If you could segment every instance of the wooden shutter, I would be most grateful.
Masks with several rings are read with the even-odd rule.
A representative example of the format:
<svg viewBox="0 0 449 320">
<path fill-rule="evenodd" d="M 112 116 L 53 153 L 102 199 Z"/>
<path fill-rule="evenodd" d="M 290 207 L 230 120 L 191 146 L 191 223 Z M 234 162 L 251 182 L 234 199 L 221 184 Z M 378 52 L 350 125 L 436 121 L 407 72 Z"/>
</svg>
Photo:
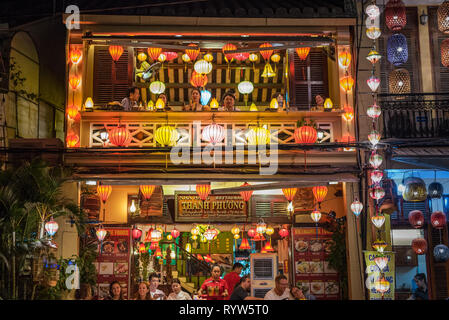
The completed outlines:
<svg viewBox="0 0 449 320">
<path fill-rule="evenodd" d="M 430 223 L 428 225 L 428 241 L 429 239 L 428 248 L 428 260 L 430 263 L 430 282 L 432 285 L 431 289 L 432 299 L 445 300 L 449 295 L 449 261 L 445 262 L 435 262 L 433 255 L 433 250 L 436 245 L 440 244 L 440 231 L 432 227 Z M 448 245 L 447 226 L 445 226 L 441 233 L 441 240 L 443 244 Z"/>
<path fill-rule="evenodd" d="M 132 63 L 131 56 L 125 48 L 124 52 L 118 61 L 114 63 L 109 53 L 108 47 L 102 47 L 96 46 L 94 52 L 94 78 L 93 99 L 96 105 L 106 104 L 113 101 L 120 101 L 127 96 L 127 89 L 131 86 L 132 74 Z"/>
<path fill-rule="evenodd" d="M 417 7 L 409 7 L 406 9 L 407 21 L 406 26 L 401 30 L 394 32 L 388 29 L 385 23 L 385 16 L 382 14 L 380 18 L 382 31 L 382 35 L 379 39 L 378 44 L 379 48 L 378 49 L 379 53 L 384 57 L 380 60 L 381 68 L 381 93 L 390 93 L 389 90 L 388 81 L 390 72 L 396 69 L 404 68 L 409 72 L 411 83 L 411 93 L 416 93 L 421 92 L 419 60 L 419 53 L 418 22 Z M 408 59 L 406 63 L 396 67 L 388 61 L 387 54 L 387 39 L 395 33 L 401 33 L 407 38 L 408 52 Z"/>
<path fill-rule="evenodd" d="M 289 50 L 290 72 L 290 105 L 299 109 L 310 109 L 311 107 L 316 105 L 315 96 L 321 95 L 324 99 L 328 97 L 328 74 L 327 57 L 321 49 L 311 49 L 307 59 L 304 61 L 300 59 L 294 50 Z"/>
<path fill-rule="evenodd" d="M 443 40 L 449 38 L 448 36 L 438 30 L 437 7 L 432 7 L 428 9 L 429 21 L 430 43 L 431 47 L 432 61 L 434 80 L 434 92 L 449 92 L 449 68 L 445 67 L 441 64 L 441 44 Z"/>
</svg>

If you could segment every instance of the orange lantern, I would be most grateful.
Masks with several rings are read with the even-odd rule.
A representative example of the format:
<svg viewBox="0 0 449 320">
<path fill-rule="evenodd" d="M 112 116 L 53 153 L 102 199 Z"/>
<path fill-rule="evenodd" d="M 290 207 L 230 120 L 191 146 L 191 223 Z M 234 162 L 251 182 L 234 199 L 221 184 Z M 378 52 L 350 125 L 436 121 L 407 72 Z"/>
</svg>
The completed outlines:
<svg viewBox="0 0 449 320">
<path fill-rule="evenodd" d="M 109 197 L 112 191 L 112 186 L 99 184 L 97 187 L 97 193 L 103 203 L 104 204 L 105 204 Z"/>
<path fill-rule="evenodd" d="M 66 138 L 67 146 L 70 148 L 76 147 L 79 141 L 79 136 L 77 134 L 71 133 L 73 134 L 68 134 Z"/>
<path fill-rule="evenodd" d="M 348 68 L 351 62 L 352 57 L 349 51 L 344 50 L 339 56 L 338 58 L 340 67 L 345 69 Z"/>
<path fill-rule="evenodd" d="M 71 88 L 73 89 L 71 90 L 77 90 L 81 82 L 81 77 L 77 76 L 72 76 L 69 79 L 69 83 Z"/>
<path fill-rule="evenodd" d="M 131 141 L 132 137 L 129 131 L 125 126 L 120 126 L 120 125 L 115 128 L 111 129 L 108 134 L 109 139 L 110 143 L 116 146 L 120 147 L 125 146 L 126 148 Z"/>
<path fill-rule="evenodd" d="M 162 49 L 163 48 L 159 48 L 151 47 L 146 49 L 150 58 L 154 61 L 158 60 L 160 53 L 161 55 Z"/>
<path fill-rule="evenodd" d="M 288 201 L 293 201 L 293 199 L 297 192 L 297 188 L 283 188 L 282 191 L 284 195 Z"/>
<path fill-rule="evenodd" d="M 267 62 L 268 62 L 270 58 L 274 51 L 275 50 L 264 50 L 260 51 L 260 53 Z M 272 48 L 273 46 L 269 43 L 264 43 L 260 45 L 259 48 Z"/>
<path fill-rule="evenodd" d="M 76 47 L 73 47 L 70 52 L 70 59 L 71 63 L 75 65 L 79 63 L 80 62 L 82 57 L 82 53 L 80 49 Z"/>
<path fill-rule="evenodd" d="M 302 47 L 300 48 L 296 48 L 295 50 L 301 61 L 302 60 L 306 60 L 309 54 L 311 48 L 309 47 Z"/>
<path fill-rule="evenodd" d="M 109 46 L 109 52 L 114 62 L 117 62 L 120 58 L 123 53 L 124 50 L 122 46 L 116 45 L 111 45 L 113 46 Z"/>
<path fill-rule="evenodd" d="M 74 120 L 78 115 L 79 113 L 78 109 L 76 105 L 69 105 L 67 108 L 67 114 L 69 118 Z"/>
<path fill-rule="evenodd" d="M 317 202 L 320 203 L 324 200 L 327 194 L 328 190 L 329 189 L 325 186 L 316 186 L 312 188 L 312 190 L 313 194 Z"/>
<path fill-rule="evenodd" d="M 272 248 L 270 241 L 269 243 L 268 241 L 263 249 L 267 252 L 274 252 L 273 246 Z"/>
<path fill-rule="evenodd" d="M 193 71 L 192 74 L 190 82 L 191 85 L 195 87 L 203 87 L 207 84 L 208 80 L 207 76 L 205 75 L 200 74 Z"/>
<path fill-rule="evenodd" d="M 190 44 L 187 46 L 198 48 L 196 49 L 186 49 L 185 52 L 190 59 L 190 61 L 194 62 L 198 56 L 200 52 L 200 50 L 198 46 L 194 44 Z"/>
<path fill-rule="evenodd" d="M 340 79 L 340 87 L 346 92 L 351 91 L 354 84 L 354 79 L 350 76 L 345 76 Z"/>
<path fill-rule="evenodd" d="M 251 249 L 251 246 L 250 246 L 247 238 L 243 238 L 239 247 L 239 250 L 247 250 Z"/>
<path fill-rule="evenodd" d="M 226 59 L 229 63 L 235 56 L 235 54 L 226 53 L 226 51 L 238 50 L 237 49 L 237 48 L 234 44 L 228 43 L 229 44 L 225 44 L 222 48 L 222 51 L 225 56 Z"/>
<path fill-rule="evenodd" d="M 294 134 L 295 143 L 310 144 L 312 144 L 316 142 L 317 138 L 317 131 L 311 126 L 309 126 L 305 125 L 295 129 Z"/>
<path fill-rule="evenodd" d="M 345 106 L 343 110 L 344 110 L 345 113 L 341 116 L 347 121 L 352 121 L 354 117 L 354 112 L 353 108 L 349 106 Z"/>
<path fill-rule="evenodd" d="M 211 187 L 209 184 L 205 184 L 201 185 L 196 185 L 196 191 L 201 200 L 205 201 L 210 193 Z"/>
<path fill-rule="evenodd" d="M 140 190 L 145 199 L 145 200 L 149 200 L 151 196 L 155 189 L 155 186 L 153 185 L 140 185 Z"/>
<path fill-rule="evenodd" d="M 252 190 L 247 190 L 249 191 L 241 191 L 240 194 L 244 201 L 247 202 L 249 201 L 251 197 L 253 192 Z M 242 187 L 249 186 L 250 186 L 250 184 L 246 182 L 243 185 L 242 183 Z"/>
</svg>

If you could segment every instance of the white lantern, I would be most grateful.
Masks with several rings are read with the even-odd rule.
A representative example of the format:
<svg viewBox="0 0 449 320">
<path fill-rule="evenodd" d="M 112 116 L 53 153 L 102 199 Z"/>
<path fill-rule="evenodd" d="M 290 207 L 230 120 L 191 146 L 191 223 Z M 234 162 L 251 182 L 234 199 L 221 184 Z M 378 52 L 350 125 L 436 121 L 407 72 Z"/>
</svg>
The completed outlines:
<svg viewBox="0 0 449 320">
<path fill-rule="evenodd" d="M 376 92 L 380 84 L 380 79 L 372 75 L 367 81 L 367 83 L 372 92 Z"/>
<path fill-rule="evenodd" d="M 351 204 L 351 209 L 355 216 L 358 217 L 362 211 L 363 209 L 363 205 L 360 201 L 356 200 Z"/>
<path fill-rule="evenodd" d="M 376 226 L 376 228 L 380 229 L 383 225 L 385 221 L 385 217 L 382 215 L 376 215 L 371 218 L 372 223 Z"/>
<path fill-rule="evenodd" d="M 367 114 L 370 118 L 375 119 L 379 117 L 381 113 L 381 108 L 376 104 L 369 106 L 369 108 L 367 110 Z"/>
<path fill-rule="evenodd" d="M 321 212 L 315 209 L 315 210 L 311 212 L 311 219 L 316 223 L 318 223 L 321 218 Z"/>
<path fill-rule="evenodd" d="M 388 263 L 388 257 L 382 256 L 374 258 L 374 260 L 376 264 L 379 268 L 381 272 L 384 270 Z"/>
<path fill-rule="evenodd" d="M 165 90 L 165 84 L 163 82 L 159 81 L 155 81 L 150 84 L 150 90 L 152 93 L 157 95 L 163 93 Z"/>
<path fill-rule="evenodd" d="M 57 222 L 52 219 L 54 218 L 52 218 L 47 222 L 45 224 L 45 226 L 44 226 L 47 233 L 50 237 L 53 237 L 57 231 L 59 227 Z"/>
<path fill-rule="evenodd" d="M 194 64 L 194 70 L 199 74 L 207 74 L 211 72 L 212 70 L 212 64 L 203 59 L 199 60 Z"/>
<path fill-rule="evenodd" d="M 370 18 L 374 19 L 380 16 L 380 11 L 379 7 L 374 4 L 370 4 L 372 5 L 368 5 L 365 10 L 366 13 Z"/>
<path fill-rule="evenodd" d="M 380 26 L 380 18 L 378 17 L 373 19 L 369 17 L 365 20 L 365 24 L 367 29 L 375 27 L 375 28 L 379 28 Z"/>
<path fill-rule="evenodd" d="M 238 84 L 238 91 L 242 94 L 249 94 L 253 92 L 254 88 L 253 83 L 249 81 L 243 81 Z"/>
<path fill-rule="evenodd" d="M 369 162 L 370 164 L 374 169 L 378 169 L 382 163 L 383 159 L 384 158 L 380 155 L 376 153 L 373 153 L 370 157 Z"/>
<path fill-rule="evenodd" d="M 379 132 L 375 130 L 374 130 L 368 135 L 368 139 L 374 148 L 376 146 L 380 140 L 381 136 Z"/>
<path fill-rule="evenodd" d="M 381 31 L 379 27 L 373 27 L 366 29 L 366 33 L 367 37 L 373 40 L 375 40 L 379 38 L 381 34 Z"/>
<path fill-rule="evenodd" d="M 222 142 L 225 137 L 225 131 L 224 127 L 214 123 L 205 127 L 202 132 L 202 138 L 203 140 L 211 143 L 214 144 Z"/>
</svg>

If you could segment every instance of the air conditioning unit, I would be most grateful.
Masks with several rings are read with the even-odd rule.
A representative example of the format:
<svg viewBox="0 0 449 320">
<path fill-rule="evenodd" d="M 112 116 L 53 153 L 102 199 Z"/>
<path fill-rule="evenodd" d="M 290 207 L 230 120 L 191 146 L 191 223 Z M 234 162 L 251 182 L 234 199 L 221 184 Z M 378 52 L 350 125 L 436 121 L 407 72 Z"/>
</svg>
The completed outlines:
<svg viewBox="0 0 449 320">
<path fill-rule="evenodd" d="M 278 264 L 278 258 L 276 253 L 255 253 L 250 255 L 251 277 L 251 295 L 255 297 L 264 298 L 265 294 L 270 290 L 275 287 L 275 277 L 277 276 Z"/>
</svg>

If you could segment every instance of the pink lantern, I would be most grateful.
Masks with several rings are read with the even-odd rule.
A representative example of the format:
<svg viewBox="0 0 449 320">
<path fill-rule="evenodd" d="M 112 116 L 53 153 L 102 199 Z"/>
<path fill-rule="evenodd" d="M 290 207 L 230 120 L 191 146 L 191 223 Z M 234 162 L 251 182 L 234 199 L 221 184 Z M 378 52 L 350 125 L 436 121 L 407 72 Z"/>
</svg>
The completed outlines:
<svg viewBox="0 0 449 320">
<path fill-rule="evenodd" d="M 279 231 L 279 234 L 280 236 L 285 238 L 286 237 L 290 234 L 289 233 L 288 229 L 283 227 L 283 229 L 282 227 Z"/>
<path fill-rule="evenodd" d="M 441 211 L 436 211 L 432 213 L 431 218 L 431 222 L 432 226 L 436 229 L 443 229 L 446 223 L 446 218 L 445 214 Z"/>
<path fill-rule="evenodd" d="M 369 106 L 367 110 L 367 114 L 370 118 L 377 119 L 381 114 L 381 108 L 376 104 L 372 104 L 374 105 Z"/>
<path fill-rule="evenodd" d="M 321 218 L 321 212 L 315 209 L 316 210 L 312 211 L 310 215 L 312 220 L 316 223 L 318 223 Z"/>
<path fill-rule="evenodd" d="M 383 172 L 380 170 L 373 170 L 370 175 L 371 179 L 374 184 L 379 184 L 383 177 Z"/>
<path fill-rule="evenodd" d="M 50 237 L 53 237 L 58 230 L 59 227 L 57 222 L 53 220 L 53 217 L 51 217 L 49 221 L 45 223 L 45 226 L 44 226 L 47 233 Z"/>
<path fill-rule="evenodd" d="M 224 127 L 214 123 L 205 127 L 202 132 L 202 139 L 209 142 L 213 144 L 219 143 L 223 141 L 225 136 L 225 131 Z"/>
<path fill-rule="evenodd" d="M 105 238 L 107 234 L 107 232 L 103 227 L 101 224 L 100 226 L 96 231 L 96 235 L 99 241 L 102 242 Z"/>
<path fill-rule="evenodd" d="M 139 229 L 135 227 L 132 230 L 132 236 L 134 240 L 136 240 L 140 239 L 140 238 L 142 234 L 142 230 Z"/>
<path fill-rule="evenodd" d="M 247 232 L 248 236 L 248 237 L 252 238 L 256 236 L 257 233 L 255 229 L 254 228 L 250 228 L 250 230 L 249 228 Z"/>
<path fill-rule="evenodd" d="M 376 200 L 380 200 L 381 199 L 385 196 L 385 192 L 383 188 L 379 186 L 375 186 L 375 187 L 371 189 L 370 194 L 371 198 Z"/>
<path fill-rule="evenodd" d="M 372 92 L 376 92 L 380 84 L 380 79 L 372 75 L 367 81 L 367 83 Z"/>
<path fill-rule="evenodd" d="M 384 158 L 380 155 L 374 152 L 373 152 L 371 156 L 370 157 L 369 162 L 371 166 L 375 169 L 378 169 L 382 163 L 383 159 Z"/>
<path fill-rule="evenodd" d="M 424 216 L 421 210 L 414 210 L 410 212 L 409 211 L 408 219 L 411 225 L 415 228 L 421 228 L 424 224 Z"/>
<path fill-rule="evenodd" d="M 171 232 L 171 234 L 175 240 L 177 238 L 181 235 L 180 234 L 179 230 L 175 229 L 177 228 L 173 228 Z"/>
<path fill-rule="evenodd" d="M 368 139 L 374 148 L 377 145 L 381 138 L 381 136 L 379 132 L 375 130 L 374 130 L 368 135 Z"/>
</svg>

